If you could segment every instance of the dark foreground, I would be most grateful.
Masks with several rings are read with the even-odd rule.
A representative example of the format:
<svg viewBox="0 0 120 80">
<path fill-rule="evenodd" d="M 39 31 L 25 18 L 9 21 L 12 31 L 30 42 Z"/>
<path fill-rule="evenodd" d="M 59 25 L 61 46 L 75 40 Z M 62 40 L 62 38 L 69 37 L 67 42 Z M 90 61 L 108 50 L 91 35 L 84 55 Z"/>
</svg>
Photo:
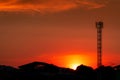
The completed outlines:
<svg viewBox="0 0 120 80">
<path fill-rule="evenodd" d="M 0 80 L 120 80 L 120 65 L 114 67 L 106 66 L 102 66 L 96 69 L 94 69 L 88 66 L 82 65 L 78 66 L 76 70 L 74 70 L 67 68 L 62 68 L 54 65 L 41 62 L 35 62 L 31 63 L 20 66 L 17 68 L 9 67 L 11 66 L 0 65 Z"/>
</svg>

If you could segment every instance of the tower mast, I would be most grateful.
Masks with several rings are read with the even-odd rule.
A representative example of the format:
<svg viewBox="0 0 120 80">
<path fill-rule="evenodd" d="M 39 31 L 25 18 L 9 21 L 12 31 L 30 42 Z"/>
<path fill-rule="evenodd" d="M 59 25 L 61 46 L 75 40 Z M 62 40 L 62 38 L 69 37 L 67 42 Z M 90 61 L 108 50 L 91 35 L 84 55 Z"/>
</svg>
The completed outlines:
<svg viewBox="0 0 120 80">
<path fill-rule="evenodd" d="M 97 67 L 103 66 L 102 65 L 102 34 L 103 22 L 101 21 L 97 22 L 96 21 L 97 34 Z"/>
</svg>

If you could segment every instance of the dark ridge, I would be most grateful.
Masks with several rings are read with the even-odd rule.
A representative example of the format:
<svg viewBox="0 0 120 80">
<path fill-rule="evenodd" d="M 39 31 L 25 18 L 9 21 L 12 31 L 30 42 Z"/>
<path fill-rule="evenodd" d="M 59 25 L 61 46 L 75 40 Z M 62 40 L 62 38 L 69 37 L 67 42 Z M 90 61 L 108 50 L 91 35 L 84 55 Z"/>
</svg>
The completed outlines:
<svg viewBox="0 0 120 80">
<path fill-rule="evenodd" d="M 4 65 L 0 65 L 0 80 L 120 80 L 120 65 L 117 65 L 113 67 L 109 66 L 100 66 L 99 68 L 93 69 L 92 67 L 84 65 L 79 65 L 76 70 L 71 69 L 67 68 L 59 67 L 55 65 L 46 63 L 44 62 L 33 62 L 31 63 L 25 64 L 20 66 L 17 68 L 16 68 L 9 66 Z"/>
</svg>

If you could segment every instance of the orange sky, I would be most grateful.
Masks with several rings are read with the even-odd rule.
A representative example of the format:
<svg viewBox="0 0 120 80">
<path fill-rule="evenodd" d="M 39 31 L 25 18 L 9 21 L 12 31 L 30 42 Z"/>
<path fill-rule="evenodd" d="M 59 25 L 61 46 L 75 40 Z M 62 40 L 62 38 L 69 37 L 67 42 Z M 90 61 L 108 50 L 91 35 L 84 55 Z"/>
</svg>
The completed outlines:
<svg viewBox="0 0 120 80">
<path fill-rule="evenodd" d="M 57 12 L 73 9 L 82 7 L 81 8 L 93 9 L 91 8 L 99 8 L 104 7 L 107 1 L 103 0 L 99 1 L 94 0 L 90 1 L 92 0 L 3 0 L 1 1 L 0 2 L 0 7 L 1 5 L 0 10 L 3 11 L 14 11 L 12 12 L 17 11 L 21 11 L 19 12 L 23 11 L 21 12 L 28 11 L 34 11 L 42 13 L 51 12 Z"/>
<path fill-rule="evenodd" d="M 120 26 L 119 28 L 120 22 L 120 13 L 119 9 L 120 5 L 119 6 L 120 1 L 118 0 L 99 0 L 101 1 L 95 0 L 44 0 L 27 0 L 29 1 L 21 0 L 1 0 L 0 3 L 0 38 L 1 36 L 0 45 L 0 64 L 4 64 L 6 65 L 17 66 L 34 61 L 41 61 L 54 64 L 59 66 L 66 67 L 70 67 L 70 65 L 75 64 L 83 64 L 88 65 L 94 67 L 96 67 L 96 51 L 97 53 L 96 46 L 96 34 L 95 21 L 99 20 L 103 20 L 104 22 L 103 35 L 103 64 L 108 65 L 115 65 L 120 64 L 120 48 L 119 50 L 120 45 L 119 40 L 120 42 Z"/>
</svg>

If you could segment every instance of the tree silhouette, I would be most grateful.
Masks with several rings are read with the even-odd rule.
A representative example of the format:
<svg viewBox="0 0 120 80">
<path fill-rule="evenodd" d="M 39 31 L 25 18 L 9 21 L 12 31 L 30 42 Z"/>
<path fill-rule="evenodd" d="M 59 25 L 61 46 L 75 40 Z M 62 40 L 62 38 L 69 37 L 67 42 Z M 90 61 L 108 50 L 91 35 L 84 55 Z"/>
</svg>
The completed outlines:
<svg viewBox="0 0 120 80">
<path fill-rule="evenodd" d="M 116 80 L 120 80 L 120 65 L 115 66 L 114 68 L 116 72 Z"/>
<path fill-rule="evenodd" d="M 115 80 L 116 79 L 115 76 L 115 72 L 114 68 L 113 68 L 109 66 L 108 66 L 104 67 L 106 66 L 102 66 L 96 69 L 97 77 L 100 78 L 102 79 L 100 80 Z"/>
<path fill-rule="evenodd" d="M 42 62 L 33 62 L 31 63 L 25 64 L 20 66 L 17 68 L 12 67 L 10 66 L 0 65 L 0 80 L 120 80 L 120 65 L 118 65 L 114 67 L 106 66 L 102 66 L 94 70 L 92 67 L 83 65 L 78 66 L 76 70 L 71 69 L 67 68 L 59 67 L 52 64 L 50 64 Z"/>
<path fill-rule="evenodd" d="M 14 80 L 18 79 L 19 70 L 10 66 L 0 65 L 0 80 Z"/>
<path fill-rule="evenodd" d="M 79 76 L 80 75 L 82 80 L 95 80 L 96 79 L 94 70 L 92 70 L 94 69 L 88 66 L 82 65 L 81 65 L 77 67 L 76 72 Z"/>
</svg>

